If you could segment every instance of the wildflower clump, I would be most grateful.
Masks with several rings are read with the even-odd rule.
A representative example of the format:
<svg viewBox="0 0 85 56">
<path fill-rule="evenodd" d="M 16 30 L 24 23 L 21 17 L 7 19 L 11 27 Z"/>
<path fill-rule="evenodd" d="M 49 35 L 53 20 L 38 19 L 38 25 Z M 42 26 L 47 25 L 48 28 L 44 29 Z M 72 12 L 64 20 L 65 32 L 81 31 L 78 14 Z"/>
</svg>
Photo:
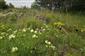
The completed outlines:
<svg viewBox="0 0 85 56">
<path fill-rule="evenodd" d="M 37 38 L 39 37 L 35 34 L 31 37 L 33 38 Z"/>
<path fill-rule="evenodd" d="M 50 44 L 52 43 L 47 40 L 45 40 L 45 43 L 48 45 L 52 45 Z"/>
<path fill-rule="evenodd" d="M 14 52 L 18 51 L 18 47 L 12 47 L 11 52 Z"/>
<path fill-rule="evenodd" d="M 14 34 L 10 34 L 12 35 L 9 35 L 9 40 L 14 39 L 16 36 Z"/>
<path fill-rule="evenodd" d="M 60 27 L 58 26 L 64 26 L 65 24 L 61 22 L 56 22 L 52 25 Z"/>
<path fill-rule="evenodd" d="M 38 30 L 30 29 L 30 32 L 36 34 L 38 33 Z"/>
<path fill-rule="evenodd" d="M 47 40 L 45 40 L 46 45 L 45 46 L 49 48 L 52 48 L 54 51 L 56 47 L 49 41 Z"/>
</svg>

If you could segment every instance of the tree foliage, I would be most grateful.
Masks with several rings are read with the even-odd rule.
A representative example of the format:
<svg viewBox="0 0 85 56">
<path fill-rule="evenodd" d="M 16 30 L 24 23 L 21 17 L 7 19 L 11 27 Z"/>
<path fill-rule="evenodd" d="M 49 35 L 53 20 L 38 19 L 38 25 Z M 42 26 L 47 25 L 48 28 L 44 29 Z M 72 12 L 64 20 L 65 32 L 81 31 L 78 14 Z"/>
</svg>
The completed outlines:
<svg viewBox="0 0 85 56">
<path fill-rule="evenodd" d="M 39 6 L 50 9 L 59 9 L 57 8 L 62 9 L 69 9 L 67 10 L 72 9 L 77 9 L 75 8 L 80 9 L 85 9 L 85 1 L 83 0 L 36 0 L 36 2 Z M 36 5 L 36 4 L 35 3 L 35 5 Z"/>
<path fill-rule="evenodd" d="M 0 9 L 6 9 L 8 7 L 5 2 L 4 0 L 0 0 Z"/>
</svg>

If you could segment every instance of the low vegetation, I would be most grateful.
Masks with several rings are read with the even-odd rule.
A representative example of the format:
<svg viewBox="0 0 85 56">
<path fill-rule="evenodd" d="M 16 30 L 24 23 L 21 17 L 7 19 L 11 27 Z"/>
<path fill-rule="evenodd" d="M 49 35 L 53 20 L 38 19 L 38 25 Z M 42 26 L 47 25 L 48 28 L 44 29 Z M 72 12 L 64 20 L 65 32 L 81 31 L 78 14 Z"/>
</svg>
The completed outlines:
<svg viewBox="0 0 85 56">
<path fill-rule="evenodd" d="M 6 9 L 8 10 L 1 11 L 0 14 L 0 56 L 85 56 L 85 22 L 84 24 L 85 20 L 85 15 L 81 15 L 83 14 L 81 12 L 77 13 L 71 13 L 55 12 L 47 10 L 43 10 L 27 9 Z"/>
</svg>

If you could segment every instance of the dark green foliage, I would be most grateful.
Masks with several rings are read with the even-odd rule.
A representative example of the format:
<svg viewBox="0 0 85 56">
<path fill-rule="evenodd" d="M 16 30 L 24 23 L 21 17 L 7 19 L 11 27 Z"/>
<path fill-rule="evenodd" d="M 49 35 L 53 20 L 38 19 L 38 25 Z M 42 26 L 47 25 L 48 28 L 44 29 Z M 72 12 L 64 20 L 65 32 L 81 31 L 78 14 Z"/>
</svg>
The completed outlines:
<svg viewBox="0 0 85 56">
<path fill-rule="evenodd" d="M 4 0 L 0 0 L 0 9 L 7 9 L 8 7 L 5 2 Z"/>
<path fill-rule="evenodd" d="M 57 9 L 70 10 L 79 10 L 83 9 L 84 11 L 85 7 L 85 1 L 83 0 L 36 0 L 36 2 L 38 5 L 39 6 L 53 10 Z M 35 5 L 36 5 L 36 4 L 35 3 Z"/>
<path fill-rule="evenodd" d="M 31 8 L 38 9 L 40 9 L 40 7 L 35 1 L 31 6 Z"/>
</svg>

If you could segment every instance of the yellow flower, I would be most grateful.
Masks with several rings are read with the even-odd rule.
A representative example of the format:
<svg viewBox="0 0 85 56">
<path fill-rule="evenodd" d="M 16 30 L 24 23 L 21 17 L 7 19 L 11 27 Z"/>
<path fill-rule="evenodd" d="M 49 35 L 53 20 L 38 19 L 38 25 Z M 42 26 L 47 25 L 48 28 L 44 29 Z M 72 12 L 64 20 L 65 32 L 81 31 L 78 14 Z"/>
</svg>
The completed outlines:
<svg viewBox="0 0 85 56">
<path fill-rule="evenodd" d="M 83 32 L 82 28 L 81 31 L 82 32 Z"/>
<path fill-rule="evenodd" d="M 85 30 L 85 29 L 81 29 L 81 32 L 84 32 Z"/>
<path fill-rule="evenodd" d="M 60 22 L 55 22 L 54 25 L 61 26 L 66 25 L 64 23 Z"/>
</svg>

